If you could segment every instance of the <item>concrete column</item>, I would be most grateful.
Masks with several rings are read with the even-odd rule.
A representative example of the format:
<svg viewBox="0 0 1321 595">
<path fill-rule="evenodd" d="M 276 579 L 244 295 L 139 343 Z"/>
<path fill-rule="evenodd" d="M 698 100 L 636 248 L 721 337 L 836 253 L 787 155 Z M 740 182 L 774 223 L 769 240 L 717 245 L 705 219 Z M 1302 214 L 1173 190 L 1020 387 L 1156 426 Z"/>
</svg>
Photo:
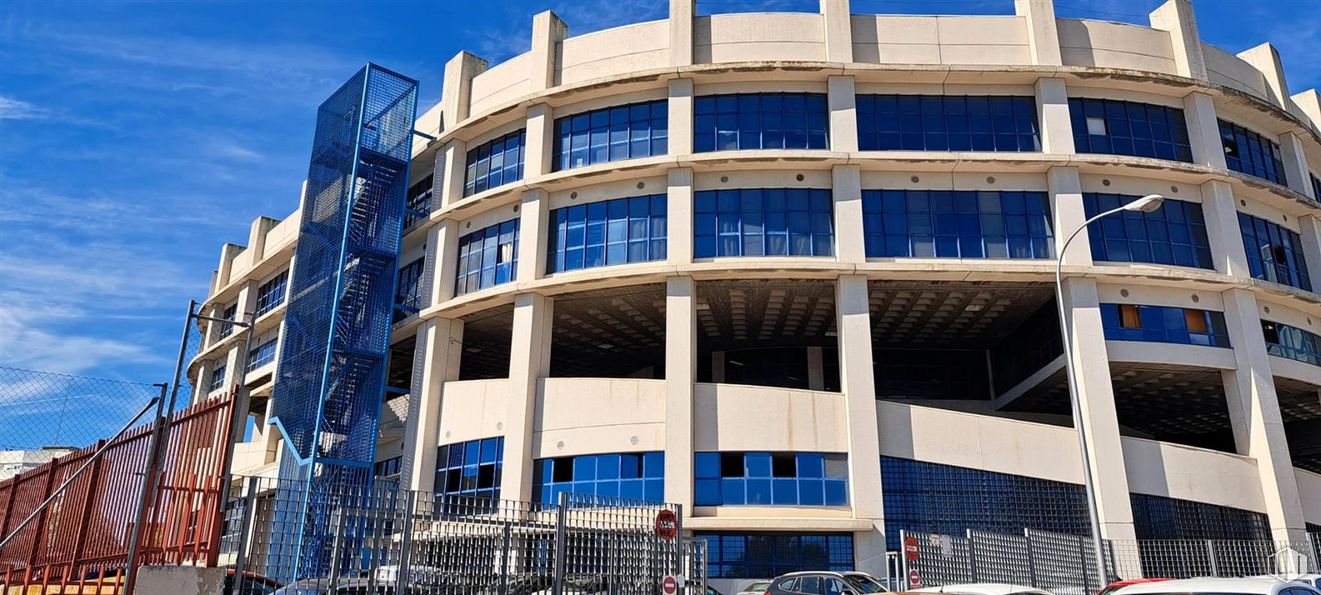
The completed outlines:
<svg viewBox="0 0 1321 595">
<path fill-rule="evenodd" d="M 1080 227 L 1086 220 L 1086 216 L 1082 196 L 1080 176 L 1077 167 L 1053 167 L 1047 171 L 1047 183 L 1054 227 L 1055 250 L 1058 254 L 1068 236 Z M 1068 253 L 1064 254 L 1062 260 L 1065 265 L 1089 266 L 1093 264 L 1089 240 L 1089 230 L 1082 229 L 1069 247 Z"/>
<path fill-rule="evenodd" d="M 433 491 L 439 433 L 441 405 L 446 384 L 459 378 L 463 336 L 463 322 L 457 319 L 435 318 L 426 321 L 417 329 L 410 397 L 404 437 L 401 487 L 412 490 Z"/>
<path fill-rule="evenodd" d="M 424 265 L 431 274 L 427 304 L 429 306 L 443 303 L 453 298 L 455 290 L 458 258 L 458 241 L 462 233 L 460 222 L 453 219 L 447 219 L 428 229 L 427 245 Z"/>
<path fill-rule="evenodd" d="M 1193 92 L 1184 97 L 1184 113 L 1194 162 L 1222 169 L 1227 169 L 1223 144 L 1221 140 L 1217 115 L 1213 100 L 1209 95 L 1201 92 Z"/>
<path fill-rule="evenodd" d="M 1312 124 L 1313 128 L 1321 127 L 1321 97 L 1315 89 L 1310 89 L 1294 95 L 1291 98 L 1295 105 L 1305 114 Z"/>
<path fill-rule="evenodd" d="M 853 59 L 851 27 L 851 13 L 849 0 L 819 0 L 820 12 L 823 17 L 823 27 L 825 35 L 826 60 L 830 62 L 852 63 Z"/>
<path fill-rule="evenodd" d="M 834 207 L 836 252 L 838 261 L 846 263 L 866 263 L 865 241 L 861 192 L 860 167 L 855 164 L 833 165 L 832 172 L 832 194 Z"/>
<path fill-rule="evenodd" d="M 546 257 L 548 237 L 549 199 L 545 190 L 537 188 L 523 192 L 519 216 L 518 256 L 519 260 L 516 281 L 520 283 L 530 282 L 543 277 L 546 269 Z"/>
<path fill-rule="evenodd" d="M 256 303 L 259 286 L 258 281 L 246 281 L 241 289 L 238 298 L 235 320 L 239 322 L 252 322 L 253 318 L 248 315 L 256 311 Z M 243 337 L 239 337 L 230 359 L 230 370 L 232 370 L 230 383 L 245 383 L 248 354 L 245 349 L 246 342 Z M 252 332 L 252 329 L 245 329 L 235 325 L 234 330 L 235 334 Z M 255 342 L 256 336 L 252 336 L 254 347 L 258 346 Z"/>
<path fill-rule="evenodd" d="M 541 380 L 549 374 L 553 321 L 553 301 L 548 297 L 533 293 L 524 293 L 515 298 L 504 431 L 505 437 L 501 499 L 531 501 L 532 491 L 533 421 Z"/>
<path fill-rule="evenodd" d="M 694 61 L 693 54 L 693 22 L 696 16 L 696 0 L 669 0 L 670 54 L 670 65 L 678 67 L 692 65 Z"/>
<path fill-rule="evenodd" d="M 439 175 L 439 179 L 433 177 L 433 191 L 439 199 L 438 206 L 442 208 L 453 204 L 464 198 L 464 186 L 466 182 L 466 161 L 467 143 L 461 140 L 451 139 L 445 143 L 441 150 L 437 152 L 436 171 Z"/>
<path fill-rule="evenodd" d="M 251 262 L 255 263 L 260 261 L 265 255 L 265 249 L 267 233 L 280 222 L 279 221 L 268 217 L 257 217 L 251 225 L 247 249 L 252 258 Z"/>
<path fill-rule="evenodd" d="M 553 172 L 552 160 L 554 153 L 554 123 L 552 110 L 550 106 L 542 102 L 529 107 L 527 113 L 524 165 L 524 179 L 531 179 Z"/>
<path fill-rule="evenodd" d="M 666 376 L 665 451 L 665 501 L 683 505 L 685 511 L 691 514 L 693 498 L 692 492 L 693 462 L 693 404 L 697 357 L 696 290 L 694 279 L 689 276 L 667 277 L 665 372 Z"/>
<path fill-rule="evenodd" d="M 1266 509 L 1274 539 L 1300 541 L 1307 538 L 1299 494 L 1271 370 L 1258 315 L 1258 304 L 1252 292 L 1241 289 L 1232 289 L 1223 292 L 1224 312 L 1235 360 L 1235 370 L 1222 372 L 1238 453 L 1255 459 Z"/>
<path fill-rule="evenodd" d="M 853 152 L 859 150 L 855 87 L 854 76 L 829 76 L 828 81 L 828 97 L 830 144 L 832 150 L 840 152 Z M 830 0 L 822 0 L 824 4 Z"/>
<path fill-rule="evenodd" d="M 872 345 L 867 278 L 863 275 L 841 275 L 837 280 L 835 301 L 837 322 L 841 388 L 846 405 L 850 499 L 854 517 L 871 521 L 872 530 L 855 534 L 855 565 L 857 569 L 880 576 L 887 572 L 885 560 L 884 515 L 880 469 L 879 426 L 875 395 Z"/>
<path fill-rule="evenodd" d="M 693 107 L 694 89 L 692 79 L 681 78 L 669 80 L 668 85 L 668 154 L 673 155 L 685 155 L 693 152 Z"/>
<path fill-rule="evenodd" d="M 1037 80 L 1035 87 L 1036 105 L 1040 122 L 1040 131 L 1043 153 L 1071 154 L 1075 152 L 1067 91 L 1062 79 L 1042 78 Z"/>
<path fill-rule="evenodd" d="M 220 260 L 217 269 L 215 287 L 212 292 L 213 293 L 220 289 L 229 285 L 232 281 L 231 276 L 233 261 L 238 255 L 244 251 L 245 247 L 231 243 L 226 243 L 222 246 Z"/>
<path fill-rule="evenodd" d="M 1309 213 L 1298 218 L 1304 254 L 1311 278 L 1317 279 L 1318 271 L 1321 271 L 1321 221 L 1315 213 Z"/>
<path fill-rule="evenodd" d="M 1272 44 L 1267 42 L 1239 53 L 1237 57 L 1247 62 L 1264 75 L 1268 96 L 1268 100 L 1284 110 L 1289 111 L 1287 101 L 1289 93 L 1285 75 L 1278 52 Z"/>
<path fill-rule="evenodd" d="M 1200 37 L 1197 27 L 1191 0 L 1169 0 L 1148 15 L 1151 28 L 1169 32 L 1177 75 L 1206 81 L 1208 77 Z"/>
<path fill-rule="evenodd" d="M 684 264 L 691 263 L 693 259 L 693 173 L 691 168 L 674 168 L 667 171 L 667 264 Z"/>
<path fill-rule="evenodd" d="M 816 390 L 820 391 L 825 389 L 825 384 L 823 358 L 823 347 L 807 347 L 806 351 L 808 374 L 808 388 L 812 390 Z"/>
<path fill-rule="evenodd" d="M 471 82 L 473 78 L 487 69 L 487 61 L 466 51 L 460 51 L 445 66 L 441 99 L 442 109 L 442 130 L 454 129 L 457 123 L 469 117 Z"/>
<path fill-rule="evenodd" d="M 1203 200 L 1202 207 L 1212 254 L 1217 272 L 1243 277 L 1251 277 L 1238 220 L 1237 203 L 1233 195 L 1231 186 L 1226 182 L 1217 180 L 1202 183 L 1200 188 Z"/>
<path fill-rule="evenodd" d="M 1025 18 L 1030 57 L 1034 65 L 1062 66 L 1062 60 L 1053 2 L 1052 0 L 1014 0 L 1015 14 Z"/>
<path fill-rule="evenodd" d="M 530 70 L 529 77 L 529 91 L 536 92 L 551 88 L 557 85 L 558 72 L 557 45 L 568 36 L 568 25 L 552 11 L 547 10 L 537 14 L 533 17 L 531 47 L 529 59 Z"/>
<path fill-rule="evenodd" d="M 1088 437 L 1088 452 L 1097 495 L 1097 507 L 1103 537 L 1107 539 L 1132 540 L 1136 538 L 1123 453 L 1110 373 L 1110 368 L 1101 321 L 1095 280 L 1088 278 L 1066 278 L 1064 284 L 1064 300 L 1070 329 L 1069 334 L 1079 400 Z"/>
<path fill-rule="evenodd" d="M 1286 185 L 1295 192 L 1316 200 L 1311 183 L 1311 172 L 1301 140 L 1294 132 L 1284 132 L 1278 139 L 1281 150 L 1281 158 L 1285 171 Z"/>
</svg>

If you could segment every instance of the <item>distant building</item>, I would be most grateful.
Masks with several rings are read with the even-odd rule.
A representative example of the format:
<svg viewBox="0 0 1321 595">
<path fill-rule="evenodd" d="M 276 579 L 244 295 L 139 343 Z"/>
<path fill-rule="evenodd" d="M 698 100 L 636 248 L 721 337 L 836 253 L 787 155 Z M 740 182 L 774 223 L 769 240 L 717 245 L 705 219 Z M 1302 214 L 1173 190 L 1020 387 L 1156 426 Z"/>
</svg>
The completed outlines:
<svg viewBox="0 0 1321 595">
<path fill-rule="evenodd" d="M 48 446 L 36 449 L 0 451 L 0 481 L 1 481 L 35 468 L 56 458 L 74 451 L 74 448 L 65 446 Z"/>
</svg>

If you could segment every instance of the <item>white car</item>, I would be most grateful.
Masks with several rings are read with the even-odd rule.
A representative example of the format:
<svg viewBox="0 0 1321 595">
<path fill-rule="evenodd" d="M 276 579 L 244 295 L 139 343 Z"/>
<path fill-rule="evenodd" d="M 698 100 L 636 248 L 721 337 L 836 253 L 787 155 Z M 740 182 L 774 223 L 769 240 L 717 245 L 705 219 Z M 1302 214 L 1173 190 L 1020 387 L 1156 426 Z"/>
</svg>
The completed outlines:
<svg viewBox="0 0 1321 595">
<path fill-rule="evenodd" d="M 956 593 L 966 595 L 1051 595 L 1051 593 L 1033 587 L 1001 583 L 968 583 L 913 589 L 909 592 L 928 593 Z"/>
<path fill-rule="evenodd" d="M 748 584 L 742 587 L 736 595 L 764 595 L 768 590 L 772 581 L 768 580 L 760 580 Z"/>
<path fill-rule="evenodd" d="M 1115 591 L 1113 595 L 1299 595 L 1321 595 L 1314 585 L 1299 581 L 1284 581 L 1271 577 L 1250 577 L 1248 578 L 1203 578 L 1165 581 L 1139 584 L 1128 586 Z"/>
</svg>

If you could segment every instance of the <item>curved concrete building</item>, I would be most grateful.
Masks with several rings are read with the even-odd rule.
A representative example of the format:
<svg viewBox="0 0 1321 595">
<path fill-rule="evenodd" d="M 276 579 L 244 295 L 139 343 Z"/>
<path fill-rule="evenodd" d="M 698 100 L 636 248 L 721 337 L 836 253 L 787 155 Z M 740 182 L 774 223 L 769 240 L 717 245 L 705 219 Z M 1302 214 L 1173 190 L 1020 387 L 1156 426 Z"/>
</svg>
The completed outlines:
<svg viewBox="0 0 1321 595">
<path fill-rule="evenodd" d="M 682 503 L 684 533 L 708 540 L 712 577 L 731 580 L 815 565 L 883 572 L 901 529 L 957 533 L 969 528 L 1088 532 L 1079 448 L 1072 425 L 1053 282 L 1057 245 L 1089 216 L 1151 193 L 1166 197 L 1159 211 L 1123 213 L 1089 226 L 1063 256 L 1064 288 L 1104 532 L 1109 539 L 1303 539 L 1321 516 L 1321 301 L 1311 278 L 1321 278 L 1321 100 L 1314 90 L 1290 95 L 1277 53 L 1268 43 L 1235 55 L 1201 42 L 1189 1 L 1172 0 L 1150 14 L 1150 27 L 1057 18 L 1049 0 L 1017 0 L 1013 16 L 893 16 L 852 13 L 847 0 L 822 0 L 820 13 L 697 14 L 693 0 L 670 0 L 670 18 L 576 36 L 553 12 L 533 17 L 531 50 L 496 65 L 464 52 L 445 65 L 443 97 L 415 126 L 436 140 L 415 142 L 388 383 L 380 432 L 378 473 L 420 490 L 550 502 L 563 490 Z M 247 246 L 226 246 L 204 312 L 220 317 L 258 313 L 251 353 L 216 323 L 190 372 L 201 388 L 246 383 L 256 430 L 235 456 L 237 474 L 274 474 L 280 437 L 266 425 L 297 215 L 284 221 L 258 219 Z"/>
</svg>

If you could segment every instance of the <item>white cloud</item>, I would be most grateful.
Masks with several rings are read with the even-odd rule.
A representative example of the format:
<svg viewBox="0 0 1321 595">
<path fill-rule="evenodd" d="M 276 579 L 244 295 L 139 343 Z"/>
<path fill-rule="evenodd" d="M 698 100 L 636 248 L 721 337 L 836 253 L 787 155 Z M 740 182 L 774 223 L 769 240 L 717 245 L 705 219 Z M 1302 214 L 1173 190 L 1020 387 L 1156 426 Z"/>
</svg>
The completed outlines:
<svg viewBox="0 0 1321 595">
<path fill-rule="evenodd" d="M 0 120 L 38 120 L 48 118 L 48 112 L 27 102 L 4 96 L 0 96 Z"/>
</svg>

